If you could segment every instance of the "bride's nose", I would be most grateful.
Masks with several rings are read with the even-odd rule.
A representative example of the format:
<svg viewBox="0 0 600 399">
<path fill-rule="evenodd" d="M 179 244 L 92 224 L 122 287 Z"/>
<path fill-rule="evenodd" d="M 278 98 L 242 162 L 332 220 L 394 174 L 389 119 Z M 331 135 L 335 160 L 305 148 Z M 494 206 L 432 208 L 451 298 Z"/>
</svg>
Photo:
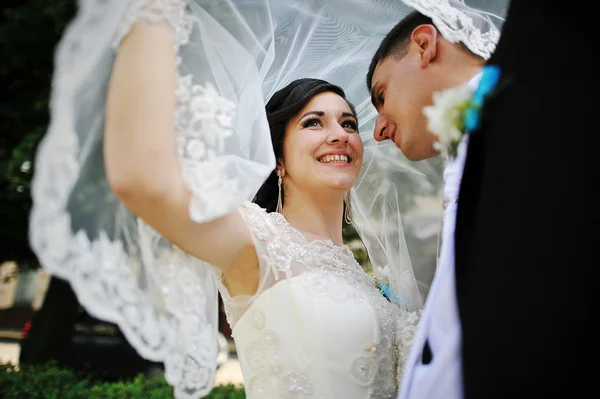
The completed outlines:
<svg viewBox="0 0 600 399">
<path fill-rule="evenodd" d="M 377 141 L 383 141 L 388 138 L 389 127 L 390 123 L 388 119 L 383 115 L 379 115 L 376 120 L 374 132 L 374 139 Z"/>
<path fill-rule="evenodd" d="M 345 144 L 348 142 L 349 138 L 349 133 L 340 125 L 338 125 L 332 128 L 331 128 L 327 137 L 327 143 L 330 144 L 341 143 Z"/>
</svg>

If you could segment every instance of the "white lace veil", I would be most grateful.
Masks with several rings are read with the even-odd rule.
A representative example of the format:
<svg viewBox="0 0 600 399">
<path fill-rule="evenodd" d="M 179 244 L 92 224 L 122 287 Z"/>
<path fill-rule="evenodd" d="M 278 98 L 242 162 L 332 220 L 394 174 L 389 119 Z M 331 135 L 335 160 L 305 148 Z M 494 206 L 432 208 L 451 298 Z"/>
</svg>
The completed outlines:
<svg viewBox="0 0 600 399">
<path fill-rule="evenodd" d="M 383 36 L 412 9 L 398 0 L 265 0 L 190 0 L 185 14 L 176 11 L 179 0 L 80 0 L 78 13 L 57 47 L 51 97 L 51 123 L 36 156 L 30 234 L 30 242 L 44 268 L 54 275 L 69 280 L 82 305 L 93 315 L 117 323 L 139 353 L 149 359 L 165 362 L 167 378 L 178 398 L 200 398 L 213 388 L 217 350 L 217 291 L 211 266 L 187 256 L 130 213 L 114 196 L 106 181 L 103 162 L 103 121 L 107 87 L 116 50 L 114 45 L 133 22 L 132 3 L 152 21 L 164 13 L 175 30 L 178 44 L 177 148 L 188 187 L 193 195 L 189 217 L 198 222 L 216 219 L 252 197 L 275 166 L 264 106 L 273 93 L 298 77 L 322 78 L 342 87 L 356 107 L 366 148 L 363 170 L 352 193 L 354 222 L 365 244 L 376 272 L 389 278 L 390 285 L 410 309 L 421 309 L 435 265 L 435 248 L 441 208 L 436 199 L 441 183 L 441 164 L 439 159 L 410 165 L 391 143 L 376 144 L 371 138 L 376 114 L 364 84 L 368 65 Z M 443 34 L 465 42 L 474 51 L 488 55 L 493 48 L 494 34 L 485 35 L 493 25 L 485 18 L 475 16 L 480 25 L 451 11 L 450 5 L 464 7 L 462 1 L 406 1 L 427 15 L 429 2 L 441 16 L 433 17 Z"/>
</svg>

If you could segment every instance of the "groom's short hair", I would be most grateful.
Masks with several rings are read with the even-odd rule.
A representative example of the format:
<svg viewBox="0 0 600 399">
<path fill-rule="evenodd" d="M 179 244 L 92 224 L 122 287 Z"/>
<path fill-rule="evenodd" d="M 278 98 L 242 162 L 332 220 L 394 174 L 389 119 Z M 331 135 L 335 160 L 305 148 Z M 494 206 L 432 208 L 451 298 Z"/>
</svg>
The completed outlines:
<svg viewBox="0 0 600 399">
<path fill-rule="evenodd" d="M 382 41 L 378 49 L 372 59 L 369 68 L 366 78 L 367 89 L 371 91 L 371 83 L 374 72 L 377 65 L 380 61 L 392 55 L 400 59 L 406 55 L 413 30 L 420 25 L 429 24 L 435 26 L 431 18 L 417 11 L 412 11 L 396 25 L 393 28 L 385 37 Z"/>
<path fill-rule="evenodd" d="M 371 92 L 371 83 L 374 72 L 379 62 L 391 55 L 399 59 L 403 58 L 408 53 L 408 46 L 410 42 L 412 33 L 416 27 L 427 24 L 432 25 L 439 31 L 431 18 L 415 10 L 410 13 L 404 18 L 386 35 L 372 59 L 369 68 L 366 78 L 367 91 Z M 462 42 L 458 42 L 457 44 L 462 50 L 475 57 L 482 58 L 475 54 Z"/>
</svg>

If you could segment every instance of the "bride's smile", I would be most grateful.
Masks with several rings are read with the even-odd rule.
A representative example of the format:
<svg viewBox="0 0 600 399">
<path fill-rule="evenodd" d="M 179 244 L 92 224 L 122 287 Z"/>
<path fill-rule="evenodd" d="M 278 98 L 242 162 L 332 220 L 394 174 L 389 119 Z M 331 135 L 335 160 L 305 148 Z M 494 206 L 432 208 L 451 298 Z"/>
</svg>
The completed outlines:
<svg viewBox="0 0 600 399">
<path fill-rule="evenodd" d="M 343 98 L 332 92 L 325 92 L 316 96 L 288 123 L 284 145 L 284 165 L 289 184 L 306 189 L 322 195 L 324 190 L 334 189 L 342 194 L 351 188 L 360 170 L 362 163 L 364 147 L 358 132 L 358 123 L 354 111 Z"/>
</svg>

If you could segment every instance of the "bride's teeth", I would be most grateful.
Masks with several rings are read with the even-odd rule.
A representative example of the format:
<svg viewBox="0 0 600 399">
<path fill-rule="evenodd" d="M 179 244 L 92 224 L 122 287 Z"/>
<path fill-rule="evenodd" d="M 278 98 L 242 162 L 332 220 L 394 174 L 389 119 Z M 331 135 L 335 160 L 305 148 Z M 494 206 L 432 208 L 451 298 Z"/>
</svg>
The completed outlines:
<svg viewBox="0 0 600 399">
<path fill-rule="evenodd" d="M 349 159 L 347 155 L 328 155 L 321 157 L 319 161 L 323 163 L 336 162 L 342 161 L 345 162 L 349 162 Z"/>
</svg>

